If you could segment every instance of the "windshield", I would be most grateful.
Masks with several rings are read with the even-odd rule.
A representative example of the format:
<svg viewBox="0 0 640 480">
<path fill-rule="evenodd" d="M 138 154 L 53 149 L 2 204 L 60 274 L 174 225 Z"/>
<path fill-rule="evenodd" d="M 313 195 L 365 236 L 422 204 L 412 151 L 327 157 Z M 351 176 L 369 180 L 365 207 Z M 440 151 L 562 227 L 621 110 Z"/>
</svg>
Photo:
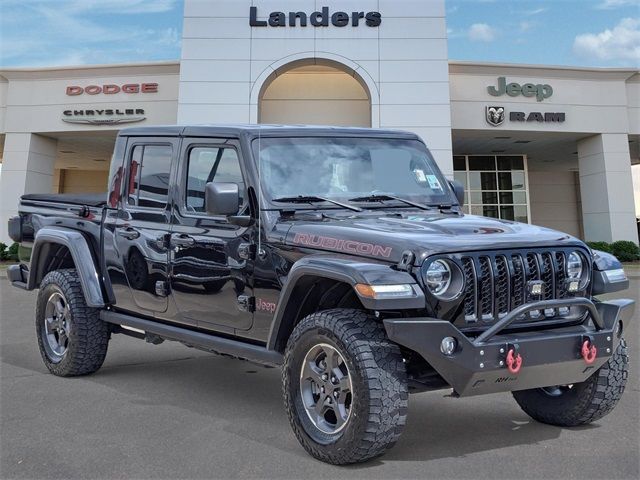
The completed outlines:
<svg viewBox="0 0 640 480">
<path fill-rule="evenodd" d="M 373 195 L 391 195 L 427 204 L 451 204 L 452 198 L 446 182 L 428 151 L 422 143 L 416 140 L 353 138 L 333 138 L 314 137 L 310 138 L 264 138 L 253 141 L 254 155 L 259 158 L 263 189 L 271 199 L 312 196 L 346 200 Z"/>
</svg>

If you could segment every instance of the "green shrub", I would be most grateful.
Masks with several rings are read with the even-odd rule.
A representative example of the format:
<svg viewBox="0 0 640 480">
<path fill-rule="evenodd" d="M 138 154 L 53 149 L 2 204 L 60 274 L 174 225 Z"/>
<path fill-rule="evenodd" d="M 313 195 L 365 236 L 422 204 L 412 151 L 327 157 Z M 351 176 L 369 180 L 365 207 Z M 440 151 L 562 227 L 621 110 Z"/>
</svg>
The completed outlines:
<svg viewBox="0 0 640 480">
<path fill-rule="evenodd" d="M 602 241 L 595 241 L 591 242 L 586 242 L 589 247 L 594 250 L 599 250 L 608 253 L 612 253 L 611 246 L 609 243 Z"/>
<path fill-rule="evenodd" d="M 625 241 L 622 240 L 611 243 L 611 253 L 618 258 L 619 261 L 624 262 L 628 262 L 640 260 L 640 247 L 635 243 L 631 241 Z"/>
<path fill-rule="evenodd" d="M 8 253 L 7 249 L 7 245 L 1 242 L 0 243 L 0 261 L 4 261 L 8 260 L 9 253 Z"/>
<path fill-rule="evenodd" d="M 19 248 L 19 244 L 15 242 L 7 249 L 8 259 L 14 261 L 19 261 L 19 252 L 18 254 Z"/>
</svg>

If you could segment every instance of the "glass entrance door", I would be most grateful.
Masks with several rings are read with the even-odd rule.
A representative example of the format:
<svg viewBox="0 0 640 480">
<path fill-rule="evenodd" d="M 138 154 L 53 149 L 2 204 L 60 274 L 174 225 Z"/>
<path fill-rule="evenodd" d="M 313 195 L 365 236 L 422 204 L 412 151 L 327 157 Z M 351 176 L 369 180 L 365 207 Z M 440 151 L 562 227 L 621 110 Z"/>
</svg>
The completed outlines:
<svg viewBox="0 0 640 480">
<path fill-rule="evenodd" d="M 528 194 L 528 186 L 526 156 L 522 155 L 466 155 L 464 156 L 454 156 L 454 178 L 463 184 L 465 189 L 465 212 L 473 214 L 527 223 L 530 221 Z"/>
</svg>

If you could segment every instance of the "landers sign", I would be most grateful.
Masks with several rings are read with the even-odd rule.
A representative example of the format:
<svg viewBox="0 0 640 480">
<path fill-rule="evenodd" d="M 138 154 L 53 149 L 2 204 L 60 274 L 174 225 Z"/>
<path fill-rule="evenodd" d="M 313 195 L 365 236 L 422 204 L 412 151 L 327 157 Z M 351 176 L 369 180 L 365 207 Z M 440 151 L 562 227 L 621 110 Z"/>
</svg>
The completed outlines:
<svg viewBox="0 0 640 480">
<path fill-rule="evenodd" d="M 306 27 L 308 22 L 315 27 L 328 27 L 330 24 L 336 27 L 344 27 L 350 24 L 354 27 L 358 27 L 363 19 L 367 27 L 377 27 L 381 25 L 382 15 L 378 12 L 373 12 L 355 11 L 350 14 L 340 11 L 330 14 L 329 7 L 322 7 L 320 11 L 316 11 L 308 15 L 304 12 L 299 11 L 286 13 L 279 11 L 274 11 L 269 14 L 268 20 L 258 20 L 258 8 L 253 5 L 250 9 L 250 20 L 249 22 L 251 27 L 287 27 L 285 26 L 294 27 L 298 26 Z"/>
</svg>

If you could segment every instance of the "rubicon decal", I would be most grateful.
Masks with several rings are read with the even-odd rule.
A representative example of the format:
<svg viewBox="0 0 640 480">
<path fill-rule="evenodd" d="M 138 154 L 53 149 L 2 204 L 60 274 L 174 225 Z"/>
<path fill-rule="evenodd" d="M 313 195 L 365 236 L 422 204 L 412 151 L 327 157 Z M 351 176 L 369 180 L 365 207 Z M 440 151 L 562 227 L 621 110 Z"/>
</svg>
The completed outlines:
<svg viewBox="0 0 640 480">
<path fill-rule="evenodd" d="M 115 109 L 112 108 L 108 109 L 64 110 L 62 120 L 67 123 L 82 124 L 107 125 L 138 122 L 142 121 L 146 118 L 144 109 Z"/>
<path fill-rule="evenodd" d="M 296 233 L 293 240 L 294 243 L 311 247 L 320 247 L 352 254 L 377 256 L 387 258 L 391 257 L 392 247 L 354 241 L 304 233 Z"/>
</svg>

